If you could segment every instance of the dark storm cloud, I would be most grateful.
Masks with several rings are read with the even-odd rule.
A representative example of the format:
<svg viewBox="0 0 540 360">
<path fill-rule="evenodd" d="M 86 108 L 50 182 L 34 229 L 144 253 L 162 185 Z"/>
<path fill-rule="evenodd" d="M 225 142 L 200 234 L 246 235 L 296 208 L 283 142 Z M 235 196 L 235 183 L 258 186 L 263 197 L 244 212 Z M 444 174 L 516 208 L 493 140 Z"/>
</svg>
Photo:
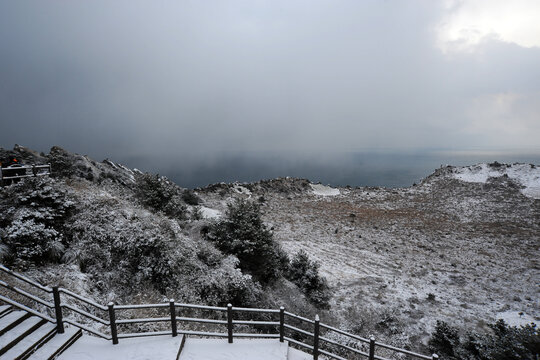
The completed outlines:
<svg viewBox="0 0 540 360">
<path fill-rule="evenodd" d="M 449 10 L 436 1 L 145 1 L 5 1 L 0 3 L 0 119 L 2 127 L 0 145 L 6 148 L 18 143 L 45 151 L 54 144 L 97 157 L 129 158 L 152 152 L 175 154 L 200 161 L 228 153 L 288 153 L 301 154 L 355 152 L 367 149 L 396 149 L 504 147 L 534 147 L 538 143 L 531 134 L 539 128 L 540 70 L 540 50 L 493 39 L 482 42 L 475 53 L 448 54 L 438 49 L 435 28 Z M 518 131 L 508 134 L 506 122 L 519 122 Z"/>
</svg>

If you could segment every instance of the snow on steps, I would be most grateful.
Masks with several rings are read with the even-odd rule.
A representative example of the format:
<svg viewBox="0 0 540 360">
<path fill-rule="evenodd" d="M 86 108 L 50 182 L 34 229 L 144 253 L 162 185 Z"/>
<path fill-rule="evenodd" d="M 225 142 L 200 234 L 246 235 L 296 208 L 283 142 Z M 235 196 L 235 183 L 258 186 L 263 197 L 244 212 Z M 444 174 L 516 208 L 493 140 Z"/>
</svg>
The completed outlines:
<svg viewBox="0 0 540 360">
<path fill-rule="evenodd" d="M 8 312 L 9 310 L 10 312 L 11 306 L 9 305 L 0 305 L 0 316 L 4 315 L 3 314 Z"/>
<path fill-rule="evenodd" d="M 1 356 L 0 355 L 0 360 L 10 360 L 14 359 L 23 358 L 28 355 L 32 353 L 34 350 L 54 336 L 56 332 L 56 325 L 51 323 L 46 323 L 25 337 L 21 340 L 7 352 Z"/>
<path fill-rule="evenodd" d="M 24 311 L 5 311 L 0 319 L 0 336 L 2 335 L 19 324 L 31 315 Z"/>
<path fill-rule="evenodd" d="M 0 338 L 0 356 L 17 344 L 20 341 L 37 329 L 47 321 L 37 317 L 30 317 L 19 324 L 4 334 Z"/>
<path fill-rule="evenodd" d="M 27 360 L 46 360 L 54 358 L 63 352 L 82 336 L 82 330 L 72 327 L 66 328 L 63 334 L 57 334 L 34 353 Z"/>
<path fill-rule="evenodd" d="M 56 325 L 40 318 L 29 314 L 25 311 L 12 310 L 11 306 L 0 305 L 0 360 L 48 359 L 52 359 L 58 355 L 82 335 L 81 330 L 74 328 L 66 328 L 65 334 L 56 334 Z"/>
</svg>

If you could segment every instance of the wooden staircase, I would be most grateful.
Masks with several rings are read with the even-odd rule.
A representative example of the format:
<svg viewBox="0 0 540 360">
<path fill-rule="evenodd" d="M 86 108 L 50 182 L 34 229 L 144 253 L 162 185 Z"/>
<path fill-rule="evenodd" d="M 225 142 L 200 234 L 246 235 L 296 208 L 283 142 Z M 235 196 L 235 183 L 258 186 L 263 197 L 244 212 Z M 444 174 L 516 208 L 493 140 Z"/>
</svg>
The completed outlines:
<svg viewBox="0 0 540 360">
<path fill-rule="evenodd" d="M 0 305 L 0 360 L 21 360 L 25 359 L 36 360 L 45 360 L 54 359 L 78 339 L 82 334 L 80 329 L 72 327 L 66 327 L 64 333 L 57 333 L 57 328 L 55 324 L 47 321 L 22 310 L 15 310 L 9 305 Z"/>
</svg>

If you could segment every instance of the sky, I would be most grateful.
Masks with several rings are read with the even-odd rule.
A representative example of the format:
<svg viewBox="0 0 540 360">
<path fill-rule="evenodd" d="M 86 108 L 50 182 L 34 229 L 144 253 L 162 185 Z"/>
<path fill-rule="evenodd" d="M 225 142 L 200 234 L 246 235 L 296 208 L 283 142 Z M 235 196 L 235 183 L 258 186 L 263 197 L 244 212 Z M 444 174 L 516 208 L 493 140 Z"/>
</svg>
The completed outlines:
<svg viewBox="0 0 540 360">
<path fill-rule="evenodd" d="M 16 1 L 0 0 L 0 147 L 11 148 L 17 143 L 45 153 L 54 145 L 101 160 L 108 157 L 135 167 L 167 173 L 182 166 L 192 173 L 206 169 L 247 158 L 246 163 L 260 163 L 269 158 L 276 164 L 286 162 L 293 170 L 300 158 L 331 165 L 336 159 L 364 154 L 410 154 L 414 156 L 436 153 L 489 154 L 490 158 L 511 154 L 540 154 L 540 2 L 536 0 L 394 1 L 286 0 L 130 1 Z"/>
</svg>

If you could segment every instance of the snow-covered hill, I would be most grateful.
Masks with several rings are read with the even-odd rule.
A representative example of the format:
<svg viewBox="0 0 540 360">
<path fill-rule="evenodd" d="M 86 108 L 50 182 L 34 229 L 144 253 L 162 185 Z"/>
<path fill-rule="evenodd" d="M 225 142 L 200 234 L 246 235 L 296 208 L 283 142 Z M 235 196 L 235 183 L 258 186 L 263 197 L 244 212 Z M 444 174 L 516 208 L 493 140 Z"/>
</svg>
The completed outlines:
<svg viewBox="0 0 540 360">
<path fill-rule="evenodd" d="M 51 162 L 55 178 L 17 184 L 0 190 L 1 230 L 0 255 L 44 283 L 57 283 L 101 302 L 154 302 L 172 298 L 183 301 L 217 304 L 231 298 L 266 306 L 284 305 L 292 311 L 310 317 L 319 311 L 324 320 L 364 336 L 374 333 L 381 341 L 420 350 L 439 319 L 472 330 L 485 330 L 487 323 L 499 318 L 511 319 L 515 323 L 540 320 L 538 280 L 540 276 L 540 231 L 539 168 L 528 164 L 482 164 L 466 167 L 441 167 L 415 187 L 391 189 L 374 187 L 334 188 L 300 179 L 282 178 L 243 184 L 217 184 L 191 191 L 179 187 L 164 178 L 146 175 L 108 160 L 100 162 L 54 147 L 49 154 L 39 154 L 18 146 L 12 152 L 27 162 Z M 246 199 L 260 203 L 265 223 L 289 255 L 303 250 L 320 263 L 322 273 L 327 277 L 333 294 L 330 312 L 315 309 L 294 285 L 284 279 L 269 287 L 262 288 L 238 268 L 238 260 L 219 251 L 201 235 L 210 224 L 221 219 L 234 199 Z M 35 234 L 58 239 L 50 248 L 40 250 L 50 261 L 39 262 L 29 254 L 10 254 L 4 240 L 14 238 L 32 242 Z M 0 149 L 0 158 L 11 152 Z M 21 229 L 29 229 L 27 236 L 21 236 Z M 153 192 L 157 185 L 162 193 Z"/>
<path fill-rule="evenodd" d="M 536 199 L 540 199 L 540 168 L 529 164 L 504 164 L 494 163 L 492 164 L 478 164 L 478 165 L 456 168 L 454 174 L 455 178 L 467 182 L 486 183 L 488 180 L 502 177 L 506 177 L 514 181 L 521 186 L 521 192 L 526 196 L 531 197 Z"/>
<path fill-rule="evenodd" d="M 538 281 L 540 274 L 540 203 L 534 192 L 540 186 L 538 166 L 526 164 L 502 164 L 494 163 L 462 167 L 445 167 L 438 169 L 418 186 L 393 189 L 372 187 L 332 188 L 297 179 L 278 179 L 243 185 L 250 189 L 253 198 L 263 198 L 265 219 L 287 251 L 293 253 L 301 249 L 306 251 L 318 261 L 333 290 L 332 310 L 339 314 L 341 325 L 364 334 L 373 332 L 398 345 L 425 341 L 439 319 L 470 330 L 486 331 L 486 324 L 499 318 L 510 319 L 513 325 L 540 320 Z M 208 208 L 222 209 L 228 198 L 212 188 L 199 191 Z"/>
</svg>

